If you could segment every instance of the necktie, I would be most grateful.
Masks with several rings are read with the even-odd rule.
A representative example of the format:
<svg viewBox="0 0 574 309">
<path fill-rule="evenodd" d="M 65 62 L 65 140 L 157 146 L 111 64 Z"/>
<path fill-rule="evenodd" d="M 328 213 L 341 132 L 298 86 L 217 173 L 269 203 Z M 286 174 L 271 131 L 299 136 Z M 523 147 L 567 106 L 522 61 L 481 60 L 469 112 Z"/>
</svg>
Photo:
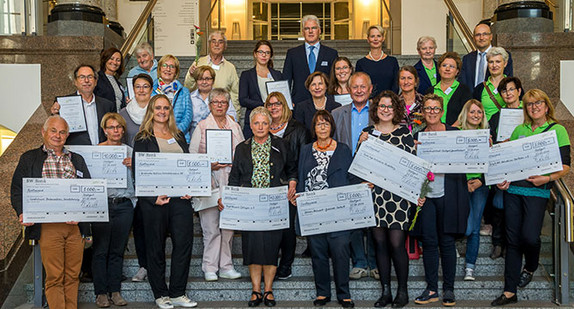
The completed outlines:
<svg viewBox="0 0 574 309">
<path fill-rule="evenodd" d="M 308 64 L 310 73 L 312 73 L 315 71 L 316 63 L 316 57 L 314 53 L 315 46 L 311 46 L 309 47 L 310 51 L 308 59 Z"/>
<path fill-rule="evenodd" d="M 475 86 L 476 86 L 481 83 L 485 80 L 485 52 L 479 52 L 480 59 L 479 63 L 478 74 Z"/>
</svg>

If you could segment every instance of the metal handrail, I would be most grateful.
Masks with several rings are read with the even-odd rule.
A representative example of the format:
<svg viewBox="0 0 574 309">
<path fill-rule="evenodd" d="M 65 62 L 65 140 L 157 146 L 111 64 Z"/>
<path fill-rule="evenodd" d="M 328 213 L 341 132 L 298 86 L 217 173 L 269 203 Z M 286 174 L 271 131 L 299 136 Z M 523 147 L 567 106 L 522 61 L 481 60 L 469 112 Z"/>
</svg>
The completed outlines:
<svg viewBox="0 0 574 309">
<path fill-rule="evenodd" d="M 384 5 L 385 10 L 387 13 L 389 17 L 389 24 L 390 32 L 388 38 L 389 36 L 389 49 L 391 54 L 392 54 L 393 38 L 393 21 L 391 13 L 389 8 L 385 0 L 381 0 L 381 1 Z M 380 21 L 382 25 L 383 21 L 383 15 L 381 12 L 381 18 L 380 16 L 381 21 Z"/>
<path fill-rule="evenodd" d="M 444 0 L 445 4 L 452 15 L 454 20 L 461 30 L 464 37 L 472 51 L 478 50 L 474 42 L 472 33 L 462 15 L 452 0 Z"/>
<path fill-rule="evenodd" d="M 204 30 L 206 39 L 207 38 L 209 38 L 209 31 L 211 27 L 210 23 L 211 17 L 216 5 L 218 5 L 218 9 L 220 13 L 221 12 L 220 7 L 220 2 L 219 0 L 215 0 L 212 5 L 210 9 L 204 22 L 205 29 Z M 218 16 L 218 30 L 222 29 L 221 28 L 221 18 L 222 17 Z"/>
<path fill-rule="evenodd" d="M 569 243 L 574 242 L 574 225 L 573 227 L 574 203 L 573 196 L 570 190 L 565 184 L 561 178 L 555 182 L 554 188 L 556 189 L 563 200 L 565 205 L 564 212 L 565 210 L 565 224 L 566 232 L 564 236 L 565 241 Z"/>
<path fill-rule="evenodd" d="M 139 17 L 127 38 L 120 49 L 122 56 L 126 57 L 128 52 L 136 41 L 138 35 L 146 23 L 152 12 L 158 0 L 149 0 L 141 15 Z"/>
</svg>

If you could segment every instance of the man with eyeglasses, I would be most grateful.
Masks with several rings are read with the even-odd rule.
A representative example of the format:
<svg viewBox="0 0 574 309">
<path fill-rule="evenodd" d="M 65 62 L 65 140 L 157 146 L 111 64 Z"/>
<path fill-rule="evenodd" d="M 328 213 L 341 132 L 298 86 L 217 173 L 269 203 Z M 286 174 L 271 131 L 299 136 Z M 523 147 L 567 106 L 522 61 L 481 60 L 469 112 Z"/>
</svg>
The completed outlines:
<svg viewBox="0 0 574 309">
<path fill-rule="evenodd" d="M 487 67 L 486 53 L 489 51 L 492 46 L 492 40 L 493 36 L 489 22 L 480 22 L 474 29 L 474 35 L 473 39 L 478 50 L 471 52 L 464 56 L 462 60 L 463 64 L 459 76 L 459 82 L 465 85 L 471 90 L 488 78 L 489 74 Z M 504 70 L 504 74 L 507 76 L 513 76 L 513 64 L 510 52 L 508 52 L 509 57 L 507 66 Z"/>
<path fill-rule="evenodd" d="M 213 88 L 222 88 L 229 92 L 234 107 L 237 113 L 236 121 L 239 121 L 241 107 L 238 100 L 239 84 L 239 79 L 235 66 L 224 58 L 223 54 L 227 46 L 227 39 L 224 33 L 220 31 L 216 31 L 211 33 L 208 40 L 208 55 L 200 58 L 197 63 L 193 63 L 186 75 L 184 86 L 188 88 L 192 92 L 196 90 L 197 86 L 196 80 L 193 78 L 193 74 L 198 67 L 206 65 L 211 67 L 215 72 L 215 79 L 213 84 Z"/>
<path fill-rule="evenodd" d="M 283 71 L 283 77 L 288 80 L 291 88 L 292 101 L 296 104 L 305 100 L 312 98 L 305 86 L 305 81 L 310 74 L 317 71 L 324 72 L 328 77 L 335 59 L 339 56 L 337 51 L 324 45 L 320 44 L 321 29 L 319 19 L 314 15 L 305 15 L 301 21 L 301 28 L 305 40 L 305 44 L 289 49 L 287 53 Z"/>
</svg>

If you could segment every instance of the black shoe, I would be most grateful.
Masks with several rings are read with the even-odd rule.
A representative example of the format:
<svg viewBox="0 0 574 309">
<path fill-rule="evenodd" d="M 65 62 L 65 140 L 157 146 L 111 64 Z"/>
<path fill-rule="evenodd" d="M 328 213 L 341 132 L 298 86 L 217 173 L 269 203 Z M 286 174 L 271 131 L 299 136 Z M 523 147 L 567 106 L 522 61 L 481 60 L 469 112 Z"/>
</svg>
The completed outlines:
<svg viewBox="0 0 574 309">
<path fill-rule="evenodd" d="M 327 298 L 320 299 L 316 299 L 313 301 L 313 305 L 316 306 L 324 306 L 331 301 L 331 298 L 329 297 L 325 297 Z"/>
<path fill-rule="evenodd" d="M 264 294 L 263 298 L 265 306 L 269 307 L 273 307 L 277 304 L 276 303 L 275 299 L 269 299 L 268 297 L 269 295 L 273 296 L 273 291 L 265 291 Z"/>
<path fill-rule="evenodd" d="M 93 279 L 91 274 L 87 273 L 82 273 L 81 277 L 80 278 L 80 282 L 84 283 L 88 283 L 93 282 Z"/>
<path fill-rule="evenodd" d="M 261 293 L 260 292 L 252 291 L 252 295 L 254 295 L 257 297 L 253 300 L 249 300 L 248 305 L 248 307 L 255 307 L 259 306 L 262 302 L 263 301 L 263 297 Z"/>
<path fill-rule="evenodd" d="M 439 296 L 438 292 L 433 292 L 435 293 L 431 295 L 431 291 L 427 289 L 425 289 L 421 295 L 416 298 L 415 299 L 415 304 L 426 304 L 434 302 L 436 302 L 439 300 Z"/>
<path fill-rule="evenodd" d="M 455 294 L 454 296 L 454 291 L 448 290 L 449 291 L 444 291 L 443 302 L 443 306 L 450 307 L 454 306 L 456 305 Z"/>
<path fill-rule="evenodd" d="M 379 299 L 375 302 L 374 307 L 384 307 L 392 303 L 392 297 L 389 284 L 385 284 L 384 286 L 383 284 L 383 289 L 382 294 Z"/>
<path fill-rule="evenodd" d="M 531 281 L 533 277 L 533 273 L 530 273 L 525 270 L 524 269 L 520 275 L 520 280 L 518 284 L 518 287 L 523 288 L 528 285 Z"/>
<path fill-rule="evenodd" d="M 353 301 L 351 300 L 338 300 L 339 304 L 341 304 L 343 308 L 354 308 L 355 305 Z"/>
<path fill-rule="evenodd" d="M 509 304 L 517 303 L 517 296 L 516 294 L 509 298 L 506 297 L 504 293 L 496 299 L 491 302 L 491 306 L 503 306 Z"/>
<path fill-rule="evenodd" d="M 502 247 L 499 245 L 495 245 L 497 246 L 493 246 L 490 256 L 491 259 L 496 259 L 502 257 Z"/>
<path fill-rule="evenodd" d="M 292 277 L 292 272 L 290 267 L 286 268 L 280 268 L 277 272 L 275 277 L 280 280 L 284 280 L 288 279 Z"/>
<path fill-rule="evenodd" d="M 401 308 L 407 305 L 409 301 L 408 298 L 408 293 L 405 289 L 404 291 L 398 291 L 394 300 L 392 304 L 392 308 Z"/>
</svg>

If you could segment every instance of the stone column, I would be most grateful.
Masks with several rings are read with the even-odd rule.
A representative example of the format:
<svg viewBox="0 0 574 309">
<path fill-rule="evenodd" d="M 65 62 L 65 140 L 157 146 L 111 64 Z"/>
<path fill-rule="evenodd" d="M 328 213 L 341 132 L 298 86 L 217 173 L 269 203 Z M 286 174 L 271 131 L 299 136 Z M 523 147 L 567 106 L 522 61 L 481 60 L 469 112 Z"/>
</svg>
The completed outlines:
<svg viewBox="0 0 574 309">
<path fill-rule="evenodd" d="M 58 0 L 57 2 L 58 4 L 73 3 L 77 3 L 81 4 L 90 5 L 102 8 L 102 0 Z"/>
<path fill-rule="evenodd" d="M 117 2 L 117 0 L 101 0 L 102 4 L 101 7 L 106 14 L 106 17 L 111 21 L 118 21 Z"/>
</svg>

